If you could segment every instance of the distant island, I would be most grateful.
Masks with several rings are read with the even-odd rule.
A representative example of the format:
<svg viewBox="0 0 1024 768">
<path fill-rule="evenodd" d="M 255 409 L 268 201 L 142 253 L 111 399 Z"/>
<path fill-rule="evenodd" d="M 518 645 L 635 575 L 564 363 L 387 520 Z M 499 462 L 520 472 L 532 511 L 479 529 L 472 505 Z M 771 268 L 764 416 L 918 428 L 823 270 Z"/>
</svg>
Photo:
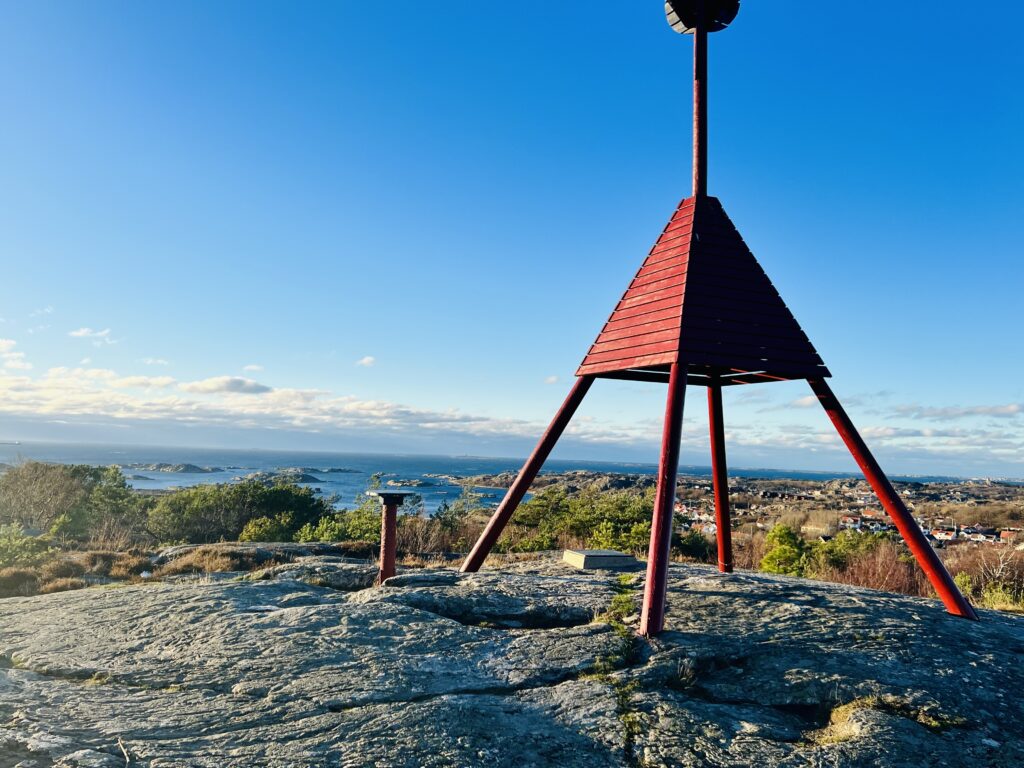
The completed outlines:
<svg viewBox="0 0 1024 768">
<path fill-rule="evenodd" d="M 222 472 L 225 470 L 219 467 L 204 467 L 189 463 L 170 463 L 159 462 L 155 463 L 136 463 L 124 465 L 119 465 L 123 469 L 128 469 L 140 471 L 167 473 L 196 474 L 208 474 Z"/>
</svg>

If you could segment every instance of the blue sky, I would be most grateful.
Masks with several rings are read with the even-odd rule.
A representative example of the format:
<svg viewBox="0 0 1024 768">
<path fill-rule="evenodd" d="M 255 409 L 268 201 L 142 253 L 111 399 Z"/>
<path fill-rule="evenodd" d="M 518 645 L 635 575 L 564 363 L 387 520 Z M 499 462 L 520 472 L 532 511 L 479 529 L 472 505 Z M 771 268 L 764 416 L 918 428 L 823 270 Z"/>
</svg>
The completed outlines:
<svg viewBox="0 0 1024 768">
<path fill-rule="evenodd" d="M 659 2 L 596 2 L 585 19 L 573 3 L 367 3 L 18 3 L 0 1 L 0 264 L 0 438 L 254 447 L 519 455 L 526 453 L 569 388 L 575 368 L 680 198 L 689 194 L 690 42 L 667 29 Z M 989 6 L 991 22 L 966 32 L 958 22 L 963 6 L 947 1 L 908 4 L 895 22 L 874 30 L 845 5 L 746 2 L 733 28 L 711 38 L 711 193 L 719 197 L 835 375 L 832 384 L 878 454 L 894 472 L 1024 475 L 1024 374 L 1022 324 L 1024 214 L 1024 57 L 1018 38 L 1024 7 L 1008 1 Z M 733 466 L 852 469 L 803 383 L 798 382 L 727 391 L 726 416 Z M 665 392 L 659 386 L 598 382 L 557 456 L 655 461 Z M 705 393 L 690 389 L 682 455 L 685 463 L 707 463 Z"/>
</svg>

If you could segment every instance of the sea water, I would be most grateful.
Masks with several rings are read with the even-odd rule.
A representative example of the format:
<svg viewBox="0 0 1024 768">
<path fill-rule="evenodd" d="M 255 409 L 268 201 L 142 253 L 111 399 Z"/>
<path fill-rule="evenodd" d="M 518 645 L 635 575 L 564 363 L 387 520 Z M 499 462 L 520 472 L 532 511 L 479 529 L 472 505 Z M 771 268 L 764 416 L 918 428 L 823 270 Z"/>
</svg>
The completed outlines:
<svg viewBox="0 0 1024 768">
<path fill-rule="evenodd" d="M 166 490 L 208 483 L 225 483 L 256 472 L 275 472 L 287 468 L 302 468 L 318 482 L 307 484 L 326 495 L 338 496 L 340 506 L 353 506 L 365 492 L 376 473 L 389 489 L 410 491 L 420 494 L 427 512 L 433 511 L 444 501 L 453 501 L 462 491 L 462 487 L 450 478 L 492 474 L 519 470 L 523 457 L 496 458 L 490 457 L 310 452 L 25 442 L 16 444 L 0 444 L 0 463 L 12 464 L 28 460 L 70 464 L 119 465 L 134 489 Z M 653 475 L 657 469 L 655 464 L 620 463 L 580 460 L 552 459 L 545 464 L 544 471 L 558 473 L 574 470 Z M 821 480 L 858 476 L 849 473 L 730 468 L 730 475 L 738 477 Z M 158 463 L 195 465 L 219 470 L 212 472 L 156 472 L 131 467 Z M 504 492 L 500 489 L 480 487 L 475 489 L 484 505 L 496 506 Z M 680 471 L 683 475 L 710 476 L 710 467 L 681 466 Z M 921 481 L 954 479 L 938 477 L 915 477 L 910 479 Z"/>
</svg>

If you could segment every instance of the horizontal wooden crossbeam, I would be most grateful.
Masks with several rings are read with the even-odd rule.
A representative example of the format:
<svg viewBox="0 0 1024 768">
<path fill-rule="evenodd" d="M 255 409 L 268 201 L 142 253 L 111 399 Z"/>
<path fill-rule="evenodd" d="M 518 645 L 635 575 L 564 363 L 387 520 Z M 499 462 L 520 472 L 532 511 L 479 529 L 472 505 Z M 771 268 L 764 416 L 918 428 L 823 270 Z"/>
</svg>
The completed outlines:
<svg viewBox="0 0 1024 768">
<path fill-rule="evenodd" d="M 761 372 L 734 372 L 708 373 L 690 372 L 687 376 L 687 385 L 694 386 L 729 386 L 795 380 L 805 377 L 783 377 Z M 593 378 L 603 379 L 635 381 L 666 384 L 670 381 L 668 371 L 641 369 L 609 372 L 598 374 Z"/>
</svg>

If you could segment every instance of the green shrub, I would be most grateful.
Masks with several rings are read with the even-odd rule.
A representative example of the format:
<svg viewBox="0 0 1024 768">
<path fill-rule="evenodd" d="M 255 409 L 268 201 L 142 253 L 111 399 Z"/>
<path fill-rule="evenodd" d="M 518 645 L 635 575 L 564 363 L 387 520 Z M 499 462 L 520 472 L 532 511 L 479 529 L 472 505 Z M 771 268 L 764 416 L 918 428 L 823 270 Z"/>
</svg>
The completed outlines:
<svg viewBox="0 0 1024 768">
<path fill-rule="evenodd" d="M 148 526 L 151 533 L 162 541 L 197 543 L 211 543 L 224 540 L 237 540 L 245 527 L 252 520 L 263 517 L 273 519 L 284 513 L 292 514 L 292 533 L 308 523 L 314 523 L 333 511 L 329 500 L 317 496 L 312 489 L 285 482 L 268 485 L 252 479 L 234 484 L 204 485 L 183 489 L 161 498 L 149 513 Z"/>
<path fill-rule="evenodd" d="M 279 542 L 292 541 L 295 534 L 294 527 L 294 517 L 289 511 L 272 517 L 261 517 L 252 519 L 246 523 L 239 536 L 239 541 L 260 542 Z"/>
<path fill-rule="evenodd" d="M 295 533 L 294 540 L 302 542 L 338 542 L 351 541 L 379 543 L 381 530 L 381 508 L 379 499 L 370 495 L 361 499 L 356 509 L 330 513 L 313 522 L 301 526 Z"/>
<path fill-rule="evenodd" d="M 806 548 L 807 558 L 805 564 L 805 572 L 812 577 L 835 570 L 841 571 L 849 567 L 852 563 L 876 550 L 881 544 L 893 540 L 888 534 L 879 532 L 873 533 L 843 530 L 827 541 L 819 542 Z"/>
<path fill-rule="evenodd" d="M 344 527 L 344 533 L 343 540 L 354 540 L 379 542 L 381 531 L 381 510 L 379 500 L 371 498 L 356 509 L 337 514 Z"/>
<path fill-rule="evenodd" d="M 557 549 L 557 541 L 551 534 L 545 533 L 537 533 L 533 535 L 525 537 L 515 542 L 507 551 L 519 553 L 547 551 Z"/>
<path fill-rule="evenodd" d="M 689 530 L 678 538 L 672 547 L 682 556 L 694 559 L 700 562 L 717 562 L 717 544 L 701 532 L 696 530 Z"/>
<path fill-rule="evenodd" d="M 497 551 L 526 552 L 573 546 L 585 541 L 588 545 L 631 551 L 646 551 L 649 538 L 651 516 L 653 511 L 653 489 L 640 493 L 634 490 L 608 491 L 595 486 L 585 488 L 573 496 L 560 486 L 553 486 L 540 491 L 517 511 L 515 527 L 510 528 L 499 544 Z"/>
<path fill-rule="evenodd" d="M 295 540 L 299 542 L 338 542 L 345 541 L 348 536 L 348 528 L 340 515 L 332 515 L 321 518 L 316 524 L 307 523 L 295 533 Z"/>
<path fill-rule="evenodd" d="M 615 526 L 611 521 L 605 520 L 597 525 L 593 533 L 588 541 L 587 546 L 594 549 L 618 549 L 618 535 Z"/>
<path fill-rule="evenodd" d="M 25 534 L 21 526 L 17 524 L 0 525 L 0 567 L 6 567 L 22 565 L 31 565 L 41 560 L 50 550 L 46 543 L 38 538 Z"/>
<path fill-rule="evenodd" d="M 772 573 L 794 576 L 804 576 L 805 563 L 809 545 L 793 529 L 785 525 L 776 525 L 768 533 L 765 540 L 766 552 L 760 564 L 761 570 Z"/>
<path fill-rule="evenodd" d="M 587 542 L 588 547 L 596 549 L 608 549 L 637 554 L 646 552 L 649 547 L 651 526 L 650 522 L 636 522 L 625 529 L 618 527 L 610 520 L 606 519 L 599 522 Z"/>
<path fill-rule="evenodd" d="M 1024 601 L 1008 585 L 993 581 L 987 584 L 981 592 L 980 603 L 983 607 L 1005 611 L 1024 611 Z"/>
<path fill-rule="evenodd" d="M 434 513 L 432 517 L 440 526 L 443 531 L 450 533 L 457 532 L 474 513 L 480 512 L 486 509 L 483 503 L 481 494 L 477 492 L 469 484 L 463 484 L 459 497 L 449 504 L 445 499 Z"/>
<path fill-rule="evenodd" d="M 974 584 L 971 574 L 965 571 L 960 571 L 954 577 L 954 582 L 963 595 L 970 598 L 974 593 Z"/>
</svg>

